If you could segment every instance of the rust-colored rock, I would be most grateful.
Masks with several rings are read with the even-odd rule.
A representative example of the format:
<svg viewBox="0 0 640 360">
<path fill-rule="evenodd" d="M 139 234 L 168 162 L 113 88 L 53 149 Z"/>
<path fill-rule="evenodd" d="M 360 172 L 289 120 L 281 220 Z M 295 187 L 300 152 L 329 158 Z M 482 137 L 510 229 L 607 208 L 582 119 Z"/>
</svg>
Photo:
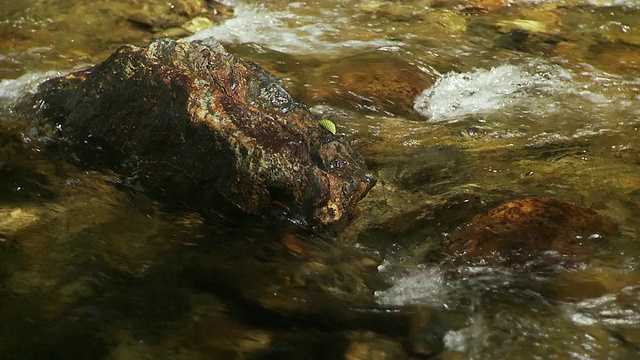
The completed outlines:
<svg viewBox="0 0 640 360">
<path fill-rule="evenodd" d="M 420 118 L 413 108 L 415 97 L 435 82 L 435 76 L 429 76 L 417 67 L 400 58 L 388 54 L 366 53 L 357 55 L 327 64 L 319 68 L 312 83 L 326 85 L 319 88 L 310 90 L 307 96 L 309 102 L 326 102 L 342 106 L 352 107 L 360 111 L 371 112 L 384 112 L 395 115 Z"/>
<path fill-rule="evenodd" d="M 200 210 L 240 209 L 246 213 L 261 215 L 274 212 L 310 225 L 326 225 L 344 220 L 376 181 L 368 174 L 362 158 L 343 137 L 332 134 L 317 125 L 317 120 L 304 104 L 290 96 L 275 77 L 256 65 L 231 55 L 216 41 L 189 42 L 160 39 L 146 47 L 124 46 L 105 61 L 90 69 L 50 80 L 41 85 L 35 100 L 40 105 L 42 121 L 57 129 L 60 136 L 69 140 L 76 156 L 90 165 L 109 166 L 126 175 L 133 175 L 148 188 Z"/>
<path fill-rule="evenodd" d="M 521 199 L 508 202 L 482 215 L 476 216 L 473 220 L 451 235 L 444 245 L 444 254 L 469 260 L 482 258 L 490 261 L 511 262 L 522 261 L 546 251 L 553 251 L 578 258 L 584 258 L 609 237 L 617 232 L 617 225 L 612 220 L 593 211 L 573 204 L 546 197 Z"/>
</svg>

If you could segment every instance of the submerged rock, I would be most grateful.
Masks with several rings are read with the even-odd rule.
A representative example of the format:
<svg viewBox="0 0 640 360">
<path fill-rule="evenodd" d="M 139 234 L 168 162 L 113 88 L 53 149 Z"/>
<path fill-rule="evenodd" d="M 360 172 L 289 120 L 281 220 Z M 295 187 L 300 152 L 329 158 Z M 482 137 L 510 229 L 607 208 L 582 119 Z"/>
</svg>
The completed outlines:
<svg viewBox="0 0 640 360">
<path fill-rule="evenodd" d="M 586 61 L 600 69 L 610 72 L 620 74 L 637 75 L 640 71 L 640 46 L 623 44 L 610 44 L 604 43 L 591 47 L 586 55 Z"/>
<path fill-rule="evenodd" d="M 598 267 L 600 268 L 582 269 L 561 274 L 546 286 L 543 290 L 545 296 L 558 300 L 571 302 L 580 301 L 591 298 L 596 298 L 610 294 L 617 294 L 623 292 L 626 287 L 635 286 L 640 282 L 640 275 L 633 272 L 623 272 L 615 269 Z"/>
<path fill-rule="evenodd" d="M 350 343 L 344 356 L 345 360 L 373 360 L 396 359 L 405 359 L 409 357 L 404 351 L 401 344 L 391 339 L 372 332 L 364 331 L 354 331 L 348 333 Z"/>
<path fill-rule="evenodd" d="M 100 61 L 107 57 L 119 46 L 125 44 L 147 44 L 152 38 L 165 37 L 179 38 L 190 35 L 195 31 L 218 24 L 233 17 L 233 7 L 213 0 L 94 0 L 90 1 L 67 1 L 63 2 L 37 1 L 24 2 L 18 1 L 2 1 L 0 31 L 3 35 L 0 41 L 0 78 L 15 78 L 33 71 L 48 71 L 52 69 L 71 69 Z"/>
<path fill-rule="evenodd" d="M 471 0 L 466 3 L 466 7 L 469 9 L 476 9 L 489 12 L 497 11 L 509 6 L 510 0 Z"/>
<path fill-rule="evenodd" d="M 309 79 L 310 83 L 325 84 L 317 89 L 310 89 L 306 96 L 309 102 L 325 102 L 348 108 L 352 108 L 364 112 L 377 112 L 409 117 L 420 118 L 413 108 L 414 99 L 421 92 L 435 83 L 435 77 L 425 73 L 419 67 L 393 55 L 382 53 L 364 53 L 333 62 L 320 67 Z"/>
<path fill-rule="evenodd" d="M 150 189 L 157 190 L 166 198 L 175 199 L 201 211 L 239 209 L 247 213 L 259 215 L 275 211 L 302 223 L 325 225 L 344 220 L 375 183 L 375 179 L 368 174 L 362 158 L 343 137 L 334 135 L 317 125 L 317 120 L 304 104 L 290 96 L 277 79 L 259 66 L 230 54 L 214 39 L 194 43 L 161 39 L 146 47 L 124 46 L 105 61 L 92 68 L 50 80 L 40 85 L 34 100 L 39 104 L 41 121 L 55 128 L 62 138 L 69 140 L 76 156 L 90 165 L 108 165 L 122 173 L 133 174 Z"/>
<path fill-rule="evenodd" d="M 484 215 L 477 216 L 458 231 L 453 233 L 444 245 L 444 253 L 450 256 L 462 258 L 466 260 L 481 259 L 508 263 L 525 261 L 542 252 L 550 251 L 583 259 L 591 253 L 610 236 L 617 232 L 617 225 L 612 220 L 593 211 L 576 205 L 546 197 L 521 199 L 508 202 L 490 211 Z"/>
<path fill-rule="evenodd" d="M 191 33 L 196 31 L 189 31 L 189 26 L 184 26 L 196 19 L 206 19 L 210 21 L 210 24 L 216 23 L 224 18 L 233 14 L 233 10 L 228 6 L 215 1 L 195 0 L 174 0 L 170 3 L 165 1 L 157 0 L 150 0 L 141 1 L 133 0 L 133 7 L 130 1 L 116 1 L 112 9 L 117 14 L 121 17 L 134 25 L 151 31 L 155 33 L 165 29 L 173 28 L 182 26 Z"/>
</svg>

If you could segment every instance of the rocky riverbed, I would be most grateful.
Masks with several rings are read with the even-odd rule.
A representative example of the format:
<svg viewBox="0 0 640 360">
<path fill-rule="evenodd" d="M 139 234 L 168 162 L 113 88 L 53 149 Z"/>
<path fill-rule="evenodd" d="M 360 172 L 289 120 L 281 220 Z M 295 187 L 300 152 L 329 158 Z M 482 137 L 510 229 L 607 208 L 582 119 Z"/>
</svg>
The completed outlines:
<svg viewBox="0 0 640 360">
<path fill-rule="evenodd" d="M 274 0 L 265 3 L 196 1 L 149 2 L 9 1 L 0 10 L 0 204 L 1 358 L 44 358 L 303 358 L 392 359 L 432 357 L 442 359 L 548 358 L 565 357 L 632 359 L 640 347 L 637 228 L 640 180 L 637 129 L 640 87 L 638 76 L 640 9 L 633 1 L 579 0 L 548 1 L 442 0 L 348 4 L 339 1 L 287 2 Z M 126 44 L 144 48 L 158 38 L 200 40 L 215 37 L 231 55 L 255 63 L 277 77 L 285 90 L 310 109 L 305 127 L 310 135 L 333 140 L 332 134 L 316 126 L 314 120 L 329 119 L 337 126 L 336 138 L 362 156 L 362 163 L 379 182 L 357 204 L 341 231 L 317 231 L 294 221 L 272 221 L 274 211 L 265 211 L 266 217 L 223 212 L 212 215 L 153 193 L 154 184 L 137 180 L 149 173 L 130 158 L 124 164 L 133 172 L 80 157 L 65 141 L 63 122 L 44 128 L 27 112 L 15 111 L 16 102 L 31 95 L 43 81 L 95 66 Z M 109 118 L 103 110 L 93 120 Z"/>
</svg>

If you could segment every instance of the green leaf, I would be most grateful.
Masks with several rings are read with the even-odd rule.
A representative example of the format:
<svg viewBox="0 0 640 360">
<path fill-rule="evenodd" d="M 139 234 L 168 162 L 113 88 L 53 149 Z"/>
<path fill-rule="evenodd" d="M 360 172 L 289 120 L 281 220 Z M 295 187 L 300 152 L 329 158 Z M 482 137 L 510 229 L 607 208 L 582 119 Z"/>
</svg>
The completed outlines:
<svg viewBox="0 0 640 360">
<path fill-rule="evenodd" d="M 321 127 L 335 135 L 336 133 L 336 126 L 331 120 L 325 119 L 323 119 L 317 122 L 317 124 Z"/>
</svg>

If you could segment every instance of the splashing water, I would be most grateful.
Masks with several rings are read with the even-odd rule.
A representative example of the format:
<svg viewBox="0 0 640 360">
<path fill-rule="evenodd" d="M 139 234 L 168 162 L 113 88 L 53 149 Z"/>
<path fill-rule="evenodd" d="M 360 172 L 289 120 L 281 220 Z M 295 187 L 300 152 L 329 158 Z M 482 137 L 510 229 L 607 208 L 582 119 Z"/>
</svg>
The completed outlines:
<svg viewBox="0 0 640 360">
<path fill-rule="evenodd" d="M 554 106 L 558 105 L 555 99 L 558 95 L 570 94 L 577 95 L 583 101 L 597 103 L 606 101 L 603 95 L 584 90 L 576 90 L 572 81 L 572 73 L 558 67 L 546 66 L 541 66 L 532 73 L 516 66 L 510 65 L 503 65 L 488 70 L 480 69 L 467 73 L 448 73 L 443 76 L 430 88 L 424 91 L 415 100 L 414 109 L 433 122 L 456 122 L 469 115 L 490 113 L 504 109 L 516 107 L 532 108 L 541 104 L 540 98 L 549 98 L 545 105 L 545 112 L 554 111 Z"/>
<path fill-rule="evenodd" d="M 47 72 L 39 72 L 26 74 L 16 79 L 8 79 L 0 80 L 0 100 L 14 100 L 23 95 L 30 93 L 34 93 L 40 83 L 48 79 L 56 76 L 60 76 L 63 72 L 55 71 L 49 71 Z"/>
<path fill-rule="evenodd" d="M 624 288 L 620 294 L 607 294 L 597 298 L 586 299 L 576 304 L 569 304 L 565 306 L 566 315 L 570 320 L 579 325 L 593 325 L 599 323 L 616 326 L 632 326 L 640 323 L 640 311 L 638 311 L 638 303 L 640 299 L 640 286 L 635 285 Z"/>
<path fill-rule="evenodd" d="M 392 285 L 389 289 L 382 291 L 376 291 L 374 295 L 378 304 L 389 306 L 400 306 L 410 304 L 419 304 L 435 306 L 442 306 L 447 292 L 445 280 L 441 269 L 434 267 L 427 268 L 425 267 L 415 271 L 407 276 L 394 277 L 391 279 Z"/>
<path fill-rule="evenodd" d="M 353 40 L 338 42 L 325 40 L 325 37 L 341 31 L 329 22 L 319 23 L 317 18 L 297 15 L 284 12 L 271 12 L 264 9 L 240 4 L 234 11 L 235 17 L 217 26 L 203 30 L 186 39 L 190 41 L 200 40 L 212 37 L 223 43 L 256 43 L 271 49 L 288 53 L 326 53 L 348 48 L 376 48 L 386 46 L 392 46 L 400 44 L 399 42 L 380 39 L 367 41 Z M 295 23 L 297 27 L 290 27 L 288 23 Z"/>
</svg>

